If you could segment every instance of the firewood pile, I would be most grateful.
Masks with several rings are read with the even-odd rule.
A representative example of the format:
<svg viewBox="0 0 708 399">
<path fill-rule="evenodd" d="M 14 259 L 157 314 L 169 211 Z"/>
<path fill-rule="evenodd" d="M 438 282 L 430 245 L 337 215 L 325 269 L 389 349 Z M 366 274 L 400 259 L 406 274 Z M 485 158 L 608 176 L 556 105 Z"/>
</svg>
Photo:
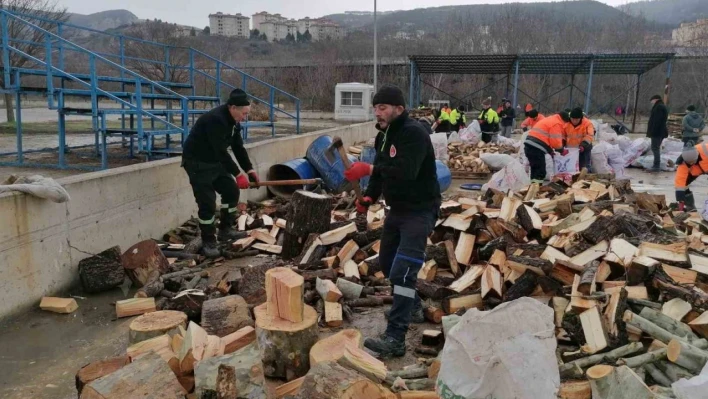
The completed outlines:
<svg viewBox="0 0 708 399">
<path fill-rule="evenodd" d="M 485 143 L 481 141 L 476 145 L 467 144 L 460 142 L 448 144 L 449 159 L 447 164 L 451 171 L 477 173 L 490 173 L 489 167 L 484 163 L 480 157 L 483 154 L 514 154 L 518 153 L 518 149 L 507 145 L 501 145 L 494 143 Z"/>
<path fill-rule="evenodd" d="M 418 274 L 417 290 L 423 301 L 426 321 L 444 327 L 424 331 L 422 341 L 408 347 L 424 358 L 403 370 L 392 371 L 361 348 L 361 332 L 347 329 L 320 340 L 319 329 L 341 329 L 368 309 L 393 303 L 392 288 L 379 266 L 380 239 L 387 210 L 384 203 L 373 204 L 365 216 L 353 212 L 353 198 L 345 194 L 337 197 L 298 191 L 287 204 L 268 201 L 244 206 L 239 222 L 250 236 L 222 247 L 224 258 L 208 261 L 191 252 L 198 239 L 193 221 L 167 234 L 165 243 L 141 242 L 121 255 L 117 247 L 83 261 L 82 281 L 101 290 L 119 285 L 127 275 L 140 288 L 135 298 L 116 302 L 117 317 L 142 315 L 130 323 L 130 346 L 125 356 L 89 364 L 77 373 L 77 388 L 100 398 L 122 397 L 116 379 L 141 392 L 168 389 L 191 398 L 224 397 L 234 388 L 239 392 L 261 392 L 265 377 L 286 380 L 276 391 L 277 398 L 395 397 L 433 398 L 445 329 L 470 308 L 486 310 L 527 295 L 554 309 L 562 397 L 591 398 L 591 390 L 627 390 L 638 396 L 651 390 L 671 398 L 671 382 L 697 375 L 708 359 L 708 230 L 697 215 L 669 210 L 663 196 L 633 192 L 629 181 L 582 173 L 575 176 L 572 186 L 558 181 L 545 186 L 532 185 L 519 192 L 507 194 L 491 190 L 483 197 L 450 199 L 442 204 L 440 219 L 429 239 L 425 263 Z M 215 267 L 244 254 L 258 254 L 270 258 L 259 266 L 215 271 Z M 144 370 L 154 370 L 151 379 L 140 378 Z M 112 276 L 108 285 L 99 275 Z M 243 368 L 253 368 L 252 374 L 239 372 Z"/>
<path fill-rule="evenodd" d="M 670 137 L 678 138 L 682 138 L 683 130 L 683 119 L 686 113 L 670 113 L 667 122 L 667 126 L 668 132 Z"/>
</svg>

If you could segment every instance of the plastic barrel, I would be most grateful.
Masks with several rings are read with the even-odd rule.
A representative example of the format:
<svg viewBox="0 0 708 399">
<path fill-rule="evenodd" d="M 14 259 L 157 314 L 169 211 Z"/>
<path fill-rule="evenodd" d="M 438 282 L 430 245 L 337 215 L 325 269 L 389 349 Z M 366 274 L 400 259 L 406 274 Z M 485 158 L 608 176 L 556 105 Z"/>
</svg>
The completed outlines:
<svg viewBox="0 0 708 399">
<path fill-rule="evenodd" d="M 325 135 L 318 138 L 310 144 L 306 152 L 306 158 L 319 173 L 324 183 L 329 190 L 336 193 L 340 193 L 351 189 L 351 185 L 344 177 L 344 166 L 338 151 L 333 152 L 328 150 L 332 142 L 332 137 Z M 351 162 L 355 162 L 356 158 L 352 156 L 348 156 Z"/>
<path fill-rule="evenodd" d="M 319 174 L 308 160 L 304 158 L 298 158 L 280 164 L 274 165 L 269 169 L 267 177 L 269 181 L 280 180 L 286 180 L 309 179 L 321 177 Z M 296 191 L 302 189 L 313 189 L 313 186 L 272 186 L 267 188 L 275 195 L 281 197 L 290 197 Z"/>
<path fill-rule="evenodd" d="M 441 193 L 445 192 L 451 185 L 452 181 L 451 173 L 448 167 L 440 160 L 436 160 L 436 167 L 437 177 L 440 188 Z"/>
<path fill-rule="evenodd" d="M 367 145 L 362 147 L 362 151 L 360 156 L 360 160 L 369 164 L 373 164 L 375 159 L 376 153 L 375 147 Z M 370 177 L 365 177 L 360 180 L 360 185 L 363 190 L 367 188 Z"/>
</svg>

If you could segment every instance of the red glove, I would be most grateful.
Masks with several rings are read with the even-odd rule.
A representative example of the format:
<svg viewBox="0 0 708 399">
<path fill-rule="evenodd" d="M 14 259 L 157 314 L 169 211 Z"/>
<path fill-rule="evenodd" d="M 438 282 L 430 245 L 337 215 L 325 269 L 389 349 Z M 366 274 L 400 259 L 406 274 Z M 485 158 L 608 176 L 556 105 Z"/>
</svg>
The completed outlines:
<svg viewBox="0 0 708 399">
<path fill-rule="evenodd" d="M 345 177 L 348 181 L 353 181 L 358 180 L 364 177 L 371 175 L 373 170 L 373 166 L 367 163 L 363 162 L 356 162 L 351 165 L 351 167 L 343 172 Z"/>
<path fill-rule="evenodd" d="M 248 176 L 250 182 L 255 183 L 259 183 L 259 178 L 256 172 L 252 169 L 247 172 Z"/>
<path fill-rule="evenodd" d="M 579 146 L 579 152 L 582 153 L 584 152 L 584 146 L 580 145 L 582 146 Z"/>
<path fill-rule="evenodd" d="M 236 182 L 239 189 L 249 189 L 249 187 L 250 187 L 248 178 L 244 174 L 240 174 L 235 178 Z"/>
<path fill-rule="evenodd" d="M 565 148 L 563 148 L 563 149 L 560 153 L 560 155 L 565 156 L 567 156 L 569 154 L 569 150 Z"/>
<path fill-rule="evenodd" d="M 358 198 L 355 203 L 356 209 L 357 213 L 366 213 L 368 209 L 368 208 L 372 203 L 373 202 L 372 198 L 367 196 L 363 198 L 363 202 L 361 202 Z"/>
</svg>

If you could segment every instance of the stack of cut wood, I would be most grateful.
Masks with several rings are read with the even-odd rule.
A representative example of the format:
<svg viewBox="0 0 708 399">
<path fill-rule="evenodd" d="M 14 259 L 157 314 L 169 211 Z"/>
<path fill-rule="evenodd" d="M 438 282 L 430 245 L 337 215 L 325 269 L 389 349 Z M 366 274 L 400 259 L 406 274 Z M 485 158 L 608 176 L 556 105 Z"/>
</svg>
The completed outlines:
<svg viewBox="0 0 708 399">
<path fill-rule="evenodd" d="M 451 143 L 448 146 L 449 159 L 447 163 L 452 172 L 485 173 L 490 173 L 490 168 L 479 158 L 483 154 L 514 154 L 518 153 L 518 148 L 506 145 L 501 145 L 494 143 L 485 143 L 481 141 L 476 145 L 465 144 L 461 142 Z"/>
<path fill-rule="evenodd" d="M 668 132 L 670 137 L 678 138 L 682 138 L 683 128 L 683 118 L 687 113 L 671 113 L 668 118 L 667 123 Z"/>
<path fill-rule="evenodd" d="M 606 385 L 622 379 L 639 378 L 635 384 L 639 392 L 651 384 L 666 388 L 680 377 L 699 373 L 708 358 L 708 289 L 708 232 L 699 215 L 670 211 L 663 196 L 633 192 L 627 180 L 607 180 L 583 173 L 576 175 L 572 186 L 557 181 L 542 187 L 532 185 L 519 192 L 506 194 L 491 190 L 478 200 L 462 198 L 442 204 L 445 219 L 439 221 L 427 250 L 428 261 L 419 274 L 418 291 L 426 304 L 425 315 L 432 322 L 440 322 L 443 315 L 459 313 L 471 308 L 488 309 L 523 296 L 534 298 L 555 309 L 561 377 L 575 381 L 564 383 L 564 389 L 584 390 L 580 397 L 590 398 L 590 385 Z M 618 367 L 594 376 L 587 369 L 592 366 L 609 362 Z M 626 372 L 620 365 L 626 365 L 633 369 Z"/>
</svg>

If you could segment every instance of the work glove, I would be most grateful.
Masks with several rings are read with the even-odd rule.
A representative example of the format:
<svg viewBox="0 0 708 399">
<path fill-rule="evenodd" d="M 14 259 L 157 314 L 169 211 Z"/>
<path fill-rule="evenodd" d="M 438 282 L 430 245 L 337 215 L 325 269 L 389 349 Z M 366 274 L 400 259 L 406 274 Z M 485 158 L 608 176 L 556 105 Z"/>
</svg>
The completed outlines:
<svg viewBox="0 0 708 399">
<path fill-rule="evenodd" d="M 525 132 L 526 132 L 530 129 L 527 127 L 523 127 L 522 131 L 523 130 Z"/>
<path fill-rule="evenodd" d="M 366 213 L 369 207 L 373 202 L 372 198 L 367 196 L 363 198 L 363 201 L 360 201 L 358 198 L 355 203 L 356 209 L 357 213 Z"/>
<path fill-rule="evenodd" d="M 567 156 L 569 153 L 568 149 L 564 148 L 561 150 L 557 152 L 562 156 Z"/>
<path fill-rule="evenodd" d="M 247 172 L 249 181 L 253 183 L 260 183 L 258 175 L 255 171 L 255 170 L 252 169 Z"/>
<path fill-rule="evenodd" d="M 698 133 L 701 131 L 697 128 L 694 128 L 693 131 L 694 133 Z"/>
<path fill-rule="evenodd" d="M 343 172 L 345 177 L 348 181 L 353 181 L 358 180 L 364 177 L 372 175 L 373 169 L 373 165 L 363 162 L 356 162 L 351 165 L 351 167 Z"/>
<path fill-rule="evenodd" d="M 241 189 L 249 189 L 250 185 L 249 184 L 249 179 L 244 174 L 240 174 L 235 178 L 238 188 Z"/>
</svg>

